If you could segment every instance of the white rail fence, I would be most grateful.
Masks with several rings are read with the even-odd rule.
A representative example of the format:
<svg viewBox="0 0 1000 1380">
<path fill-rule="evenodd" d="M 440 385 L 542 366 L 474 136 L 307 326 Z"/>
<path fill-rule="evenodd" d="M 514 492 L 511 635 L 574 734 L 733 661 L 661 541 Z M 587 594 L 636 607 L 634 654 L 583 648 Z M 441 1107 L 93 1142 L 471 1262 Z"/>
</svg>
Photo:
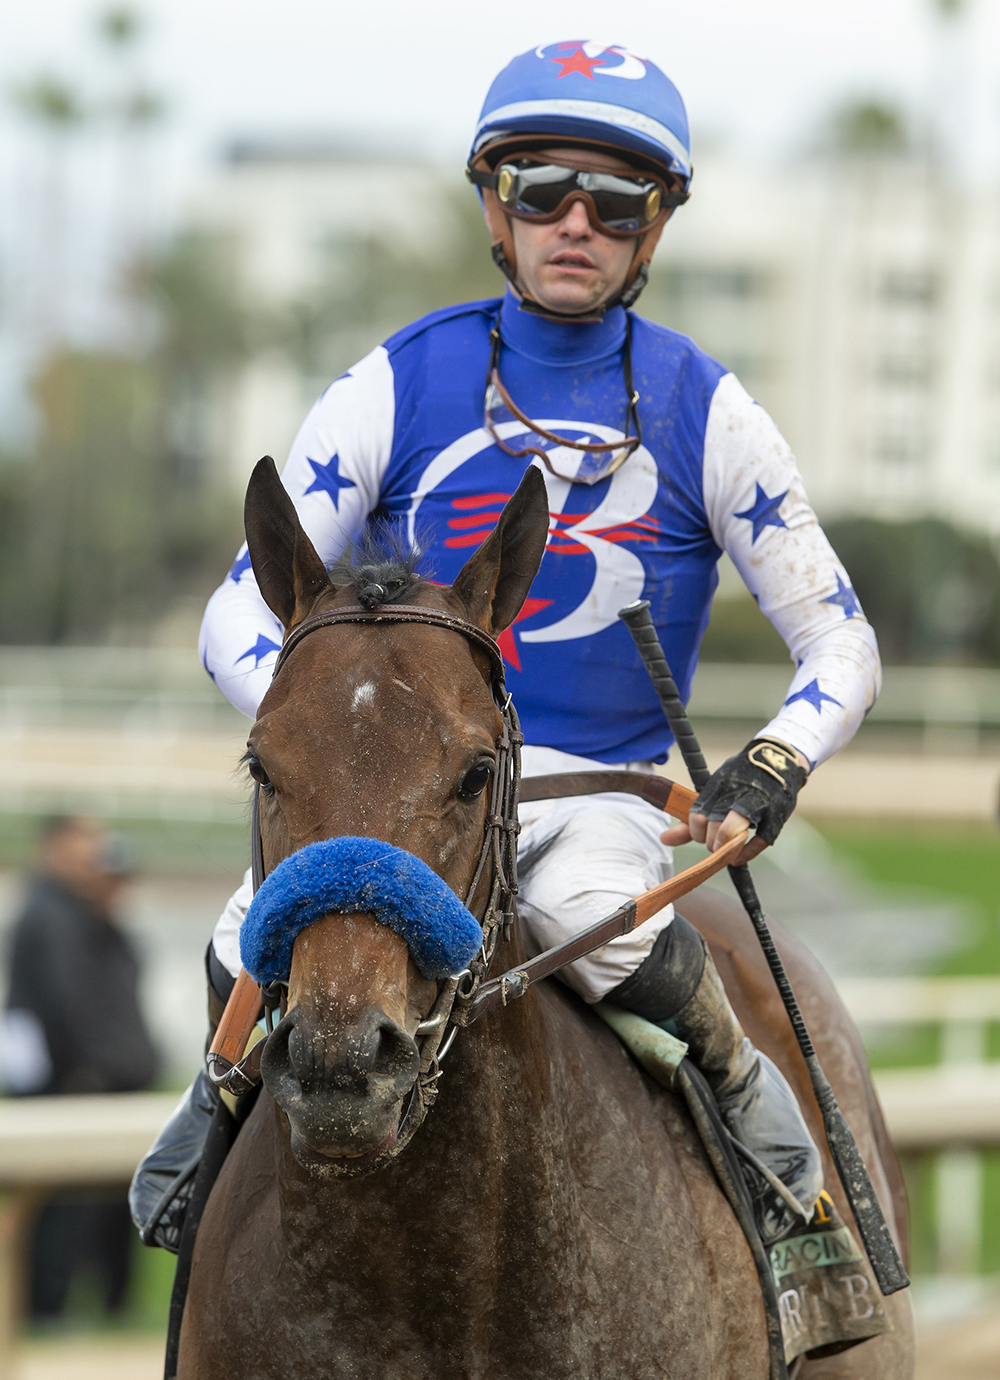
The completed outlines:
<svg viewBox="0 0 1000 1380">
<path fill-rule="evenodd" d="M 121 817 L 239 822 L 246 816 L 246 784 L 234 770 L 245 745 L 248 723 L 210 683 L 192 650 L 127 648 L 32 648 L 0 646 L 0 755 L 6 764 L 0 812 L 38 813 L 86 811 Z M 825 764 L 801 800 L 805 814 L 911 816 L 936 811 L 947 817 L 989 819 L 995 815 L 1000 764 L 1000 671 L 978 668 L 887 668 L 882 694 L 852 748 Z M 732 739 L 767 721 L 785 696 L 792 666 L 701 664 L 696 674 L 690 706 L 711 762 L 730 754 Z M 683 777 L 681 765 L 672 760 L 669 773 Z"/>
<path fill-rule="evenodd" d="M 890 1131 L 899 1151 L 934 1151 L 935 1155 L 935 1240 L 938 1272 L 966 1276 L 981 1268 L 984 1224 L 984 1194 L 983 1149 L 1000 1146 L 1000 1060 L 988 1060 L 990 1026 L 1000 1020 L 1000 977 L 900 978 L 845 979 L 838 985 L 848 1007 L 864 1033 L 877 1034 L 886 1027 L 933 1023 L 940 1028 L 940 1063 L 932 1069 L 904 1069 L 879 1073 L 876 1081 Z"/>
<path fill-rule="evenodd" d="M 85 721 L 119 722 L 126 726 L 213 729 L 243 721 L 210 683 L 192 648 L 32 647 L 0 646 L 0 727 L 64 726 Z M 894 724 L 922 728 L 932 736 L 939 730 L 1000 730 L 1000 669 L 968 667 L 886 667 L 882 692 L 868 719 L 868 724 Z M 690 705 L 693 716 L 703 720 L 769 719 L 787 692 L 793 669 L 791 664 L 738 664 L 701 662 L 695 676 Z"/>
</svg>

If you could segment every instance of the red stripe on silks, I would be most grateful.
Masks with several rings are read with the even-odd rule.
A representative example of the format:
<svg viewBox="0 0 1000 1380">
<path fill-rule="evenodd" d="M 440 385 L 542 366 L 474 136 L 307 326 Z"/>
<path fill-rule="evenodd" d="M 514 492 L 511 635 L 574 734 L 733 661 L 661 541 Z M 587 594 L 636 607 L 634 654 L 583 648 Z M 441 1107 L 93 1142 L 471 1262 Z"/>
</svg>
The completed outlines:
<svg viewBox="0 0 1000 1380">
<path fill-rule="evenodd" d="M 497 642 L 505 662 L 519 672 L 522 668 L 518 650 L 515 640 L 512 625 L 503 631 L 497 638 Z M 551 605 L 555 601 L 551 600 L 527 598 L 514 621 L 515 625 Z"/>
<path fill-rule="evenodd" d="M 604 529 L 600 531 L 596 531 L 592 534 L 602 540 L 612 543 L 628 541 L 655 542 L 656 537 L 627 530 Z"/>
<path fill-rule="evenodd" d="M 479 544 L 489 536 L 494 528 L 488 528 L 454 537 L 446 538 L 443 544 L 449 548 L 461 548 Z"/>
<path fill-rule="evenodd" d="M 468 509 L 506 503 L 510 498 L 511 494 L 495 493 L 459 498 L 452 500 L 451 506 L 456 509 Z"/>
<path fill-rule="evenodd" d="M 447 524 L 449 528 L 459 530 L 479 526 L 490 521 L 498 521 L 502 510 L 496 510 L 492 512 L 480 513 L 463 517 L 450 519 Z"/>
<path fill-rule="evenodd" d="M 579 543 L 569 543 L 556 545 L 554 540 L 550 539 L 547 550 L 555 554 L 592 554 L 589 548 Z"/>
</svg>

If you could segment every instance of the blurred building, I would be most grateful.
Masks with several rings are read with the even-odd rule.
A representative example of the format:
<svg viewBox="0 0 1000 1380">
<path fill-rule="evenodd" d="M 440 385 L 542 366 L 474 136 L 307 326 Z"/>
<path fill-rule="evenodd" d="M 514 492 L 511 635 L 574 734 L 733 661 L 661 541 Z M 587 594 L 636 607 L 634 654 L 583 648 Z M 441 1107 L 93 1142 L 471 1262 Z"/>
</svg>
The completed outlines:
<svg viewBox="0 0 1000 1380">
<path fill-rule="evenodd" d="M 349 297 L 351 265 L 360 246 L 380 244 L 419 260 L 438 260 L 460 228 L 449 213 L 448 186 L 439 171 L 408 155 L 307 138 L 276 140 L 242 140 L 232 143 L 214 173 L 192 195 L 189 215 L 195 227 L 225 240 L 242 293 L 269 322 L 264 346 L 217 396 L 210 443 L 216 468 L 242 490 L 254 462 L 269 451 L 281 462 L 306 412 L 334 375 L 301 358 L 303 341 L 288 341 L 299 318 L 315 310 L 317 296 Z M 365 354 L 383 337 L 372 324 L 341 317 L 332 308 L 324 325 L 321 355 L 338 373 Z M 287 317 L 283 333 L 277 320 L 283 312 Z"/>
<path fill-rule="evenodd" d="M 1000 525 L 1000 193 L 949 188 L 933 164 L 908 156 L 826 157 L 767 172 L 712 151 L 698 158 L 693 197 L 665 231 L 641 311 L 687 333 L 734 371 L 774 416 L 797 452 L 813 502 L 825 517 L 856 515 L 901 519 L 930 514 L 991 534 Z M 254 460 L 267 450 L 281 458 L 310 404 L 330 379 L 419 310 L 462 298 L 456 293 L 422 305 L 401 280 L 398 309 L 365 311 L 364 290 L 351 297 L 359 244 L 381 243 L 446 284 L 448 260 L 469 228 L 454 214 L 463 194 L 474 210 L 473 194 L 443 172 L 404 156 L 321 143 L 273 144 L 237 143 L 191 205 L 192 220 L 228 241 L 243 288 L 273 311 L 294 309 L 325 292 L 333 304 L 322 329 L 326 343 L 308 365 L 272 338 L 247 362 L 216 404 L 211 447 L 214 465 L 241 489 Z"/>
<path fill-rule="evenodd" d="M 693 198 L 664 236 L 646 311 L 683 330 L 736 371 L 752 393 L 771 411 L 799 456 L 811 498 L 824 516 L 863 515 L 898 520 L 931 514 L 977 530 L 1000 531 L 1000 194 L 943 186 L 939 170 L 909 159 L 818 160 L 766 176 L 717 156 L 699 163 Z"/>
</svg>

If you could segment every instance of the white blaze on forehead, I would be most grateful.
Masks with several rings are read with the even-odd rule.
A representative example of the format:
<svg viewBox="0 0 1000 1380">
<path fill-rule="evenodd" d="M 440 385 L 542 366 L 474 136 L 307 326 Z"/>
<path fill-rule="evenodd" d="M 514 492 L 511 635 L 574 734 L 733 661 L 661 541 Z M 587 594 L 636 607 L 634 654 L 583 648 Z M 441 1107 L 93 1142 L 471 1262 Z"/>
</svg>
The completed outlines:
<svg viewBox="0 0 1000 1380">
<path fill-rule="evenodd" d="M 367 680 L 356 687 L 353 694 L 351 707 L 354 712 L 362 706 L 373 707 L 375 699 L 375 683 Z"/>
</svg>

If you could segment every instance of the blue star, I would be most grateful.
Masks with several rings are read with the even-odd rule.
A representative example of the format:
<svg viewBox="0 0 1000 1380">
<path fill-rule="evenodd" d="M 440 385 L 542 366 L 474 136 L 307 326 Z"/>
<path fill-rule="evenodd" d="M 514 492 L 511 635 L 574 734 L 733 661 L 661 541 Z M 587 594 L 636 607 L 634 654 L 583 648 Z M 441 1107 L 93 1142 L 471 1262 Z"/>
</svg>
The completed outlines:
<svg viewBox="0 0 1000 1380">
<path fill-rule="evenodd" d="M 313 492 L 328 492 L 335 508 L 339 510 L 339 490 L 356 487 L 356 483 L 339 475 L 339 456 L 335 452 L 328 463 L 322 464 L 306 457 L 314 473 L 314 482 L 305 490 L 306 494 Z"/>
<path fill-rule="evenodd" d="M 235 660 L 236 664 L 252 656 L 255 658 L 255 668 L 260 665 L 261 660 L 272 652 L 280 651 L 280 645 L 260 633 L 255 644 Z"/>
<path fill-rule="evenodd" d="M 230 571 L 228 577 L 238 584 L 244 571 L 251 567 L 251 561 L 249 552 L 245 551 L 242 555 L 238 557 Z"/>
<path fill-rule="evenodd" d="M 820 601 L 840 606 L 847 618 L 862 612 L 860 605 L 850 584 L 842 582 L 839 573 L 836 573 L 837 589 L 836 593 Z"/>
<path fill-rule="evenodd" d="M 759 483 L 756 486 L 756 497 L 753 506 L 745 511 L 733 514 L 737 517 L 751 521 L 753 527 L 752 544 L 756 541 L 766 526 L 787 527 L 784 521 L 778 514 L 778 509 L 787 495 L 787 490 L 774 497 L 769 497 Z"/>
<path fill-rule="evenodd" d="M 206 672 L 214 684 L 216 680 L 215 674 L 209 668 L 207 660 L 207 651 L 202 657 L 202 665 Z"/>
<path fill-rule="evenodd" d="M 798 701 L 804 701 L 810 704 L 821 714 L 823 702 L 830 702 L 839 707 L 843 707 L 840 702 L 819 689 L 818 680 L 814 678 L 808 685 L 788 697 L 784 703 L 785 708 Z"/>
</svg>

